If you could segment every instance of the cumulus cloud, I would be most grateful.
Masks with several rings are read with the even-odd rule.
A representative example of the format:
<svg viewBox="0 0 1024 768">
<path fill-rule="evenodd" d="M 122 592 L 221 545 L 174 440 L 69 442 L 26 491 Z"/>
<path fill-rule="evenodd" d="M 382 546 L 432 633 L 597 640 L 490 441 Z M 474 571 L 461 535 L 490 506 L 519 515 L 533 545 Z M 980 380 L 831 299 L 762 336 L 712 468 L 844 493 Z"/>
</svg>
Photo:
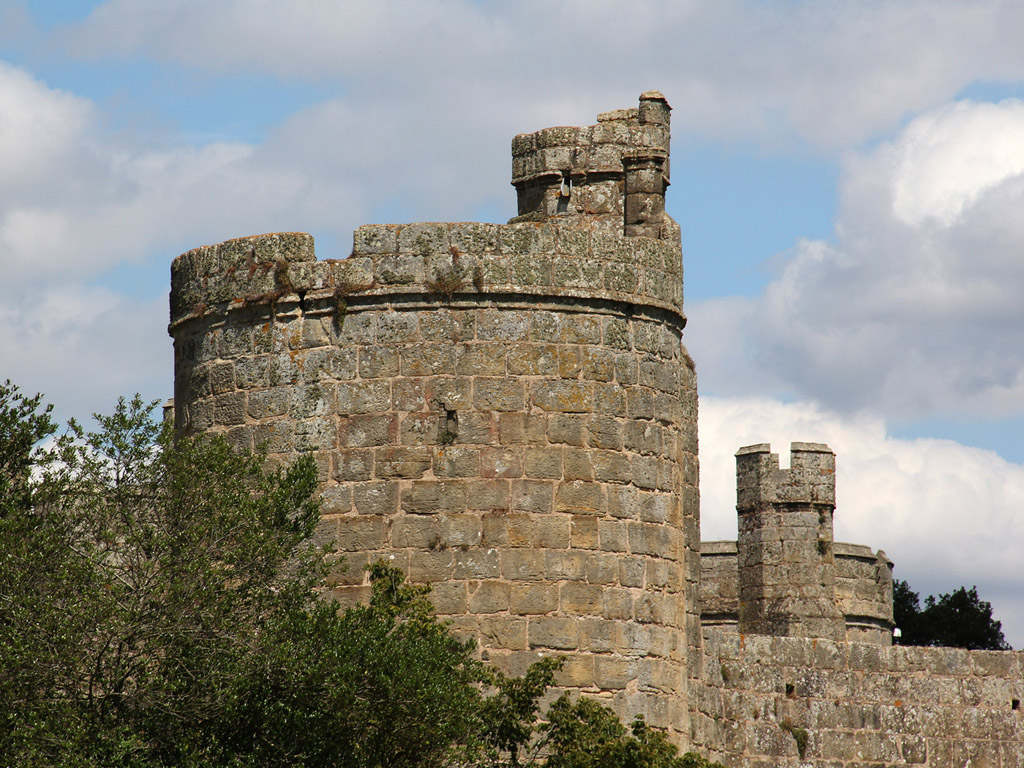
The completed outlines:
<svg viewBox="0 0 1024 768">
<path fill-rule="evenodd" d="M 768 398 L 701 398 L 700 421 L 702 539 L 736 539 L 735 486 L 735 452 L 741 446 L 770 441 L 783 466 L 788 466 L 791 441 L 826 442 L 837 454 L 837 509 L 835 517 L 835 539 L 883 549 L 895 563 L 895 577 L 906 580 L 920 593 L 934 594 L 976 584 L 982 597 L 992 602 L 1009 641 L 1016 647 L 1024 646 L 1024 597 L 1020 593 L 1024 567 L 1019 554 L 1024 545 L 1024 466 L 1004 461 L 993 453 L 944 440 L 924 439 L 903 440 L 888 436 L 884 420 L 867 414 L 844 416 L 807 402 L 782 403 Z"/>
<path fill-rule="evenodd" d="M 173 369 L 171 347 L 166 338 L 167 310 L 166 298 L 162 295 L 151 299 L 130 298 L 104 288 L 68 285 L 58 285 L 20 297 L 7 297 L 0 306 L 0 324 L 8 331 L 0 335 L 0 370 L 26 393 L 42 392 L 47 402 L 54 404 L 58 420 L 63 421 L 72 416 L 83 418 L 94 412 L 106 413 L 111 410 L 118 395 L 142 394 L 148 399 L 167 398 L 170 394 Z"/>
<path fill-rule="evenodd" d="M 943 102 L 972 81 L 1024 77 L 1024 56 L 1016 33 L 1024 23 L 1021 4 L 1002 0 L 966 4 L 951 0 L 924 2 L 772 5 L 740 0 L 711 3 L 640 0 L 627 4 L 572 0 L 555 4 L 535 0 L 506 4 L 451 0 L 410 3 L 376 0 L 324 3 L 313 0 L 232 0 L 222 3 L 182 0 L 157 7 L 142 0 L 110 0 L 65 34 L 64 45 L 84 56 L 149 55 L 211 72 L 262 70 L 278 77 L 341 81 L 362 99 L 386 101 L 397 97 L 467 115 L 479 108 L 527 117 L 523 130 L 546 124 L 557 114 L 585 114 L 608 108 L 610 96 L 623 101 L 652 86 L 662 89 L 677 106 L 676 124 L 707 135 L 771 141 L 796 134 L 823 147 L 847 147 L 892 128 L 905 116 Z"/>
<path fill-rule="evenodd" d="M 938 108 L 911 121 L 895 139 L 848 160 L 841 191 L 841 208 L 834 242 L 799 242 L 780 273 L 757 298 L 710 301 L 690 307 L 692 350 L 702 364 L 706 390 L 734 394 L 762 392 L 814 400 L 847 412 L 870 407 L 890 417 L 908 420 L 933 416 L 1004 416 L 1024 410 L 1024 308 L 1019 289 L 1024 283 L 1024 225 L 1020 216 L 1024 197 L 1024 103 L 1008 99 L 996 105 L 962 102 Z M 737 357 L 746 361 L 739 369 L 733 363 Z"/>
</svg>

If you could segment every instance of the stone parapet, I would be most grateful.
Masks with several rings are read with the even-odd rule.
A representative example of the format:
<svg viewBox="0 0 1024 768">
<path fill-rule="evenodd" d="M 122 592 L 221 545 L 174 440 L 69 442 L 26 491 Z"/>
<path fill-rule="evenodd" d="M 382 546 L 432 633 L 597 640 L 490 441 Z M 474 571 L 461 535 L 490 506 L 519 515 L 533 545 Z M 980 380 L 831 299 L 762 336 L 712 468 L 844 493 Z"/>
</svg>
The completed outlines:
<svg viewBox="0 0 1024 768">
<path fill-rule="evenodd" d="M 818 768 L 862 768 L 866 766 L 919 766 L 923 768 L 949 768 L 953 766 L 985 766 L 1019 768 L 1024 764 L 1024 720 L 1019 702 L 1024 698 L 1024 653 L 873 645 L 786 637 L 749 636 L 718 629 L 705 629 L 700 683 L 691 698 L 695 703 L 692 739 L 694 746 L 733 768 L 759 768 L 767 765 Z"/>
<path fill-rule="evenodd" d="M 837 605 L 845 620 L 847 640 L 890 645 L 892 640 L 893 620 L 892 585 L 892 563 L 882 551 L 875 552 L 863 545 L 835 542 L 833 546 L 835 569 L 835 592 Z M 736 541 L 702 541 L 701 546 L 701 569 L 700 602 L 703 627 L 722 626 L 737 629 L 739 620 L 739 584 Z"/>
<path fill-rule="evenodd" d="M 288 301 L 322 302 L 326 305 L 385 297 L 470 302 L 492 295 L 536 300 L 589 299 L 647 308 L 676 315 L 675 324 L 683 324 L 682 258 L 678 241 L 627 237 L 550 222 L 500 225 L 473 223 L 432 223 L 362 226 L 356 230 L 349 259 L 316 261 L 312 237 L 304 233 L 279 233 L 242 238 L 194 249 L 176 258 L 172 266 L 171 323 L 212 311 L 219 306 L 228 311 Z"/>
</svg>

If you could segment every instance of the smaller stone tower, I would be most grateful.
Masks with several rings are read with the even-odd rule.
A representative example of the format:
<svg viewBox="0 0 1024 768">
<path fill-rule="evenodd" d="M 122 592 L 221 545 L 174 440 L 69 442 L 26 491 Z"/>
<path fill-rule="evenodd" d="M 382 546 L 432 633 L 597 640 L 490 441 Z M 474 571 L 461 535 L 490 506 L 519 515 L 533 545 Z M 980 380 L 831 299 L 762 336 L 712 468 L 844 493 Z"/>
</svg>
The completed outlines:
<svg viewBox="0 0 1024 768">
<path fill-rule="evenodd" d="M 649 91 L 642 94 L 637 108 L 615 110 L 599 114 L 597 125 L 584 127 L 552 127 L 534 133 L 517 135 L 513 141 L 513 184 L 517 190 L 519 214 L 512 222 L 525 222 L 555 220 L 561 223 L 629 237 L 646 237 L 654 239 L 678 239 L 678 228 L 665 211 L 665 193 L 669 184 L 670 106 L 661 92 Z"/>
<path fill-rule="evenodd" d="M 737 452 L 738 569 L 739 573 L 739 631 L 745 633 L 846 640 L 846 625 L 836 599 L 836 577 L 833 550 L 833 515 L 835 507 L 835 455 L 825 444 L 792 442 L 790 469 L 780 469 L 779 458 L 766 443 L 745 447 Z"/>
</svg>

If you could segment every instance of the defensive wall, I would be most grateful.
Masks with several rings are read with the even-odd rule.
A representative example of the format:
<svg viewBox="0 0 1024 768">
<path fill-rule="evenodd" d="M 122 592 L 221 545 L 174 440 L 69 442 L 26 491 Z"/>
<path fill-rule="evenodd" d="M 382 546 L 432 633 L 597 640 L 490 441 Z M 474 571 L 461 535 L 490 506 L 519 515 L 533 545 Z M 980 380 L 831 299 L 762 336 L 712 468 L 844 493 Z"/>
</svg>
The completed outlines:
<svg viewBox="0 0 1024 768">
<path fill-rule="evenodd" d="M 796 443 L 789 470 L 763 444 L 739 451 L 738 542 L 701 545 L 699 534 L 696 378 L 683 342 L 682 258 L 678 228 L 663 208 L 669 177 L 669 106 L 660 93 L 647 92 L 636 108 L 603 113 L 593 127 L 548 129 L 514 138 L 512 162 L 520 214 L 508 224 L 434 223 L 360 226 L 348 259 L 318 260 L 309 234 L 281 233 L 236 239 L 186 252 L 172 266 L 170 331 L 175 346 L 175 425 L 184 433 L 219 433 L 241 450 L 265 446 L 272 464 L 312 452 L 320 472 L 324 536 L 344 555 L 330 575 L 330 592 L 343 606 L 368 597 L 365 564 L 381 557 L 402 568 L 413 581 L 432 583 L 436 608 L 459 632 L 478 638 L 480 656 L 516 674 L 543 653 L 565 655 L 559 686 L 602 699 L 627 720 L 640 713 L 682 745 L 699 748 L 729 766 L 811 765 L 823 768 L 911 765 L 1022 767 L 1020 654 L 891 647 L 891 562 L 863 546 L 832 543 L 835 456 L 825 445 Z"/>
</svg>

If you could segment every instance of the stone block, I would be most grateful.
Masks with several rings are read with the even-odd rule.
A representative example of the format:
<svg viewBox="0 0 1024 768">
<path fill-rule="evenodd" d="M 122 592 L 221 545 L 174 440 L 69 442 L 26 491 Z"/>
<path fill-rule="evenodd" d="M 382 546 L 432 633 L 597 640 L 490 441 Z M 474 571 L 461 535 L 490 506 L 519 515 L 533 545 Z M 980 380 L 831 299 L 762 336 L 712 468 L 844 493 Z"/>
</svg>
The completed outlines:
<svg viewBox="0 0 1024 768">
<path fill-rule="evenodd" d="M 603 588 L 598 585 L 568 582 L 561 585 L 560 590 L 560 608 L 562 613 L 576 616 L 593 615 L 601 615 L 603 611 Z"/>
<path fill-rule="evenodd" d="M 598 519 L 592 515 L 573 515 L 571 519 L 571 532 L 570 536 L 571 546 L 576 549 L 597 549 L 599 544 L 598 531 Z"/>
<path fill-rule="evenodd" d="M 480 448 L 476 446 L 456 445 L 435 447 L 434 452 L 433 466 L 435 476 L 439 478 L 460 477 L 475 477 L 480 475 Z"/>
<path fill-rule="evenodd" d="M 505 446 L 526 444 L 531 446 L 546 443 L 547 416 L 541 414 L 510 413 L 500 413 L 499 418 L 499 443 Z"/>
<path fill-rule="evenodd" d="M 596 653 L 610 653 L 614 651 L 613 632 L 614 622 L 606 619 L 590 617 L 582 617 L 577 621 L 580 650 Z"/>
<path fill-rule="evenodd" d="M 573 654 L 566 659 L 562 667 L 555 675 L 555 684 L 559 686 L 582 688 L 589 688 L 594 686 L 594 657 L 588 654 Z"/>
<path fill-rule="evenodd" d="M 552 344 L 527 344 L 522 343 L 509 346 L 507 352 L 507 374 L 518 376 L 540 376 L 553 377 L 558 376 L 558 348 Z"/>
<path fill-rule="evenodd" d="M 456 351 L 456 369 L 458 374 L 464 376 L 480 375 L 487 376 L 502 376 L 506 374 L 506 355 L 508 348 L 505 344 L 497 342 L 459 344 Z"/>
<path fill-rule="evenodd" d="M 525 399 L 525 395 L 523 382 L 509 378 L 489 378 L 477 377 L 473 383 L 473 404 L 476 409 L 481 410 L 508 411 L 522 411 Z"/>
<path fill-rule="evenodd" d="M 570 618 L 543 616 L 533 616 L 528 619 L 528 632 L 529 648 L 548 648 L 562 650 L 570 650 L 578 648 L 578 634 L 575 620 Z"/>
<path fill-rule="evenodd" d="M 554 482 L 546 480 L 511 480 L 511 510 L 536 513 L 550 513 L 553 508 Z"/>
<path fill-rule="evenodd" d="M 338 383 L 335 390 L 335 395 L 337 406 L 337 412 L 342 415 L 359 414 L 387 411 L 391 406 L 391 393 L 390 382 L 386 380 L 371 380 L 367 381 L 346 381 Z"/>
<path fill-rule="evenodd" d="M 432 464 L 432 451 L 429 447 L 422 446 L 418 447 L 387 447 L 375 449 L 374 475 L 379 479 L 399 478 L 418 479 L 423 477 L 424 473 L 430 469 Z"/>
<path fill-rule="evenodd" d="M 567 580 L 583 581 L 586 576 L 586 566 L 588 554 L 584 551 L 566 550 L 549 550 L 544 552 L 545 573 L 550 580 Z"/>
<path fill-rule="evenodd" d="M 630 551 L 628 533 L 628 525 L 625 521 L 608 519 L 601 519 L 598 523 L 600 549 L 606 552 L 625 552 Z"/>
<path fill-rule="evenodd" d="M 477 338 L 482 341 L 499 341 L 503 342 L 528 340 L 530 322 L 529 313 L 520 311 L 488 309 L 479 311 L 477 319 Z"/>
<path fill-rule="evenodd" d="M 481 523 L 479 515 L 467 513 L 448 513 L 439 515 L 438 520 L 442 541 L 445 546 L 463 548 L 479 546 L 481 540 Z"/>
<path fill-rule="evenodd" d="M 398 511 L 398 482 L 386 481 L 353 484 L 353 503 L 356 509 L 360 514 L 375 515 L 392 515 Z"/>
<path fill-rule="evenodd" d="M 510 586 L 507 582 L 499 581 L 482 581 L 470 586 L 471 593 L 469 601 L 469 610 L 473 613 L 496 613 L 508 611 L 510 606 Z"/>
<path fill-rule="evenodd" d="M 541 615 L 556 612 L 559 606 L 559 589 L 557 584 L 547 583 L 535 583 L 531 584 L 512 584 L 510 588 L 508 607 L 512 613 L 520 615 Z"/>
<path fill-rule="evenodd" d="M 508 448 L 500 448 L 484 447 L 480 453 L 480 476 L 488 478 L 515 478 L 522 477 L 524 470 L 523 453 L 519 450 Z M 499 422 L 499 434 L 500 432 L 500 420 Z"/>
<path fill-rule="evenodd" d="M 485 550 L 486 542 L 482 542 L 482 548 L 459 549 L 454 554 L 454 577 L 458 579 L 497 579 L 500 575 L 500 556 L 498 550 L 491 548 Z"/>
<path fill-rule="evenodd" d="M 359 376 L 364 379 L 384 378 L 397 376 L 399 371 L 399 355 L 393 348 L 373 346 L 375 347 L 363 347 L 358 350 L 358 364 Z"/>
<path fill-rule="evenodd" d="M 231 392 L 215 396 L 214 405 L 213 422 L 218 425 L 236 425 L 244 423 L 247 411 L 247 394 L 243 392 Z"/>
<path fill-rule="evenodd" d="M 478 617 L 479 636 L 481 640 L 488 648 L 497 649 L 524 650 L 528 648 L 528 622 L 526 618 L 496 615 L 492 616 L 486 615 Z M 536 654 L 523 654 L 524 665 L 515 665 L 509 669 L 509 674 L 521 674 L 530 663 L 537 660 Z M 497 663 L 505 657 L 498 656 L 493 660 Z M 521 669 L 523 671 L 512 671 Z"/>
<path fill-rule="evenodd" d="M 438 443 L 438 438 L 444 418 L 435 412 L 427 413 L 409 413 L 401 415 L 399 423 L 399 442 L 403 445 L 434 445 Z"/>
<path fill-rule="evenodd" d="M 432 549 L 438 547 L 441 541 L 438 522 L 434 516 L 418 515 L 398 515 L 392 519 L 392 542 L 395 547 L 408 547 L 422 549 Z"/>
<path fill-rule="evenodd" d="M 577 480 L 559 482 L 555 498 L 555 511 L 577 514 L 603 514 L 606 508 L 605 489 L 604 484 Z"/>
<path fill-rule="evenodd" d="M 467 585 L 460 581 L 446 581 L 433 584 L 429 597 L 437 613 L 442 616 L 464 614 L 468 607 L 467 592 Z"/>
<path fill-rule="evenodd" d="M 446 374 L 454 375 L 456 371 L 456 351 L 454 345 L 450 343 L 420 343 L 403 348 L 400 352 L 400 363 L 401 371 L 404 376 L 422 376 Z"/>
<path fill-rule="evenodd" d="M 215 362 L 209 366 L 208 373 L 210 386 L 213 393 L 219 395 L 224 393 L 233 391 L 235 388 L 235 367 L 233 362 Z"/>
<path fill-rule="evenodd" d="M 564 379 L 578 379 L 582 370 L 582 358 L 580 349 L 575 346 L 561 346 L 558 351 L 558 375 Z"/>
<path fill-rule="evenodd" d="M 560 381 L 540 381 L 531 383 L 531 398 L 533 405 L 546 411 L 552 411 L 562 413 L 583 413 L 592 411 L 593 407 L 592 389 L 588 383 L 568 380 Z"/>
<path fill-rule="evenodd" d="M 564 515 L 553 515 L 537 515 L 532 518 L 533 528 L 533 546 L 542 549 L 567 549 L 570 544 L 570 518 Z"/>
<path fill-rule="evenodd" d="M 509 482 L 505 480 L 484 480 L 473 483 L 467 488 L 465 501 L 467 510 L 478 511 L 507 511 L 511 509 L 510 499 L 511 495 Z"/>
<path fill-rule="evenodd" d="M 465 509 L 465 488 L 458 480 L 453 481 L 417 480 L 402 489 L 401 498 L 401 509 L 405 512 L 415 514 L 430 514 L 441 511 L 460 511 Z"/>
<path fill-rule="evenodd" d="M 372 449 L 362 449 L 350 450 L 340 449 L 334 454 L 333 469 L 333 477 L 340 482 L 370 480 L 373 475 L 374 462 Z"/>
<path fill-rule="evenodd" d="M 545 578 L 544 552 L 525 549 L 511 549 L 501 553 L 501 569 L 503 578 L 515 581 L 539 581 Z"/>
<path fill-rule="evenodd" d="M 419 328 L 421 337 L 426 341 L 441 342 L 456 342 L 472 340 L 475 334 L 475 316 L 471 313 L 442 310 L 420 312 L 419 318 Z"/>
<path fill-rule="evenodd" d="M 392 253 L 397 251 L 397 227 L 393 225 L 361 225 L 353 232 L 353 254 L 371 254 Z"/>
<path fill-rule="evenodd" d="M 429 583 L 445 581 L 451 578 L 453 571 L 453 553 L 449 550 L 426 551 L 414 550 L 409 553 L 409 577 L 411 581 L 421 583 Z"/>
<path fill-rule="evenodd" d="M 568 447 L 563 449 L 563 478 L 567 481 L 573 480 L 594 481 L 594 470 L 590 452 L 586 450 Z"/>
<path fill-rule="evenodd" d="M 638 662 L 632 659 L 603 655 L 594 657 L 594 679 L 597 686 L 604 690 L 611 690 L 624 689 L 632 681 L 636 679 Z"/>
<path fill-rule="evenodd" d="M 458 427 L 456 437 L 457 443 L 476 445 L 488 445 L 497 443 L 497 422 L 493 414 L 489 412 L 482 413 L 470 411 L 458 414 Z"/>
<path fill-rule="evenodd" d="M 614 620 L 628 620 L 633 618 L 633 593 L 627 589 L 605 587 L 602 593 L 603 607 L 602 612 L 606 618 Z"/>
<path fill-rule="evenodd" d="M 390 414 L 362 414 L 354 416 L 338 418 L 338 440 L 340 448 L 361 448 L 377 446 L 385 446 L 394 444 L 397 433 L 397 418 Z"/>
</svg>

